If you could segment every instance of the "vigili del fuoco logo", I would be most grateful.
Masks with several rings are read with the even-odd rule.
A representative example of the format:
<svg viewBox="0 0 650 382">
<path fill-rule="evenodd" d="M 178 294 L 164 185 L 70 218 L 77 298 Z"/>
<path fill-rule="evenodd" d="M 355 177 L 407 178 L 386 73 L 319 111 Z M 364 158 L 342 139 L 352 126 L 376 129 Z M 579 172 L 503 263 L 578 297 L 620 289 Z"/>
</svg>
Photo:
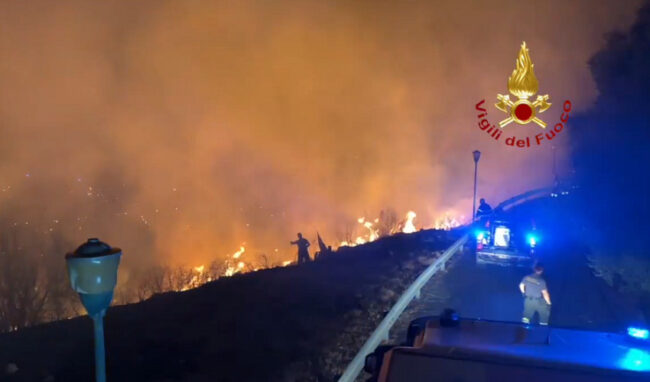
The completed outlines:
<svg viewBox="0 0 650 382">
<path fill-rule="evenodd" d="M 534 101 L 528 100 L 539 92 L 539 84 L 534 72 L 534 67 L 525 42 L 523 41 L 516 62 L 516 67 L 508 79 L 508 92 L 517 99 L 511 99 L 509 95 L 497 94 L 496 109 L 506 114 L 506 118 L 500 121 L 497 128 L 487 120 L 488 112 L 486 108 L 485 99 L 476 104 L 476 109 L 478 113 L 478 127 L 496 141 L 500 141 L 503 134 L 505 145 L 522 148 L 541 145 L 546 141 L 551 141 L 563 130 L 568 119 L 571 108 L 571 102 L 567 99 L 562 106 L 563 111 L 559 122 L 552 127 L 547 129 L 547 124 L 539 115 L 549 109 L 552 105 L 549 94 L 538 95 Z M 526 126 L 528 133 L 523 135 L 515 129 L 505 132 L 518 125 L 511 125 L 512 121 L 519 125 L 527 125 L 533 121 L 533 125 Z M 519 133 L 517 137 L 515 133 Z"/>
</svg>

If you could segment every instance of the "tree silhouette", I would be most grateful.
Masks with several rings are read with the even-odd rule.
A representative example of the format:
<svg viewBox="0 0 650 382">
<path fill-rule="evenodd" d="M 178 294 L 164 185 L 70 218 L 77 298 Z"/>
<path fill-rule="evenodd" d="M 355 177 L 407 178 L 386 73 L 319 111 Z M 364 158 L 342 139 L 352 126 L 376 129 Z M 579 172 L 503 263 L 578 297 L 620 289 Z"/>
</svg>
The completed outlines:
<svg viewBox="0 0 650 382">
<path fill-rule="evenodd" d="M 650 118 L 648 114 L 650 107 L 650 3 L 646 3 L 640 10 L 636 21 L 627 33 L 615 32 L 606 36 L 606 45 L 589 60 L 590 69 L 597 85 L 599 96 L 594 106 L 569 122 L 571 134 L 572 156 L 576 178 L 583 190 L 585 204 L 583 208 L 588 219 L 623 231 L 649 229 L 650 197 L 650 183 L 648 173 L 650 162 Z M 636 235 L 626 235 L 632 238 Z"/>
</svg>

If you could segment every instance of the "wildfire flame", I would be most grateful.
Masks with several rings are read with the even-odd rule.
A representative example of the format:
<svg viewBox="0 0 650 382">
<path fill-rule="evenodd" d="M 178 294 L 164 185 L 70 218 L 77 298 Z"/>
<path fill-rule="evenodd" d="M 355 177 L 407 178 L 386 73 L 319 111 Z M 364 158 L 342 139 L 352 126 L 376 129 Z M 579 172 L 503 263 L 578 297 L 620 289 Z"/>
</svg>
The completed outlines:
<svg viewBox="0 0 650 382">
<path fill-rule="evenodd" d="M 416 213 L 412 211 L 409 211 L 406 216 L 406 221 L 402 230 L 403 233 L 413 233 L 417 231 L 417 230 L 413 222 L 416 216 Z"/>
<path fill-rule="evenodd" d="M 534 65 L 529 55 L 529 51 L 525 42 L 523 42 L 520 49 L 518 57 L 516 61 L 516 68 L 512 73 L 508 80 L 508 88 L 511 93 L 519 98 L 526 99 L 538 92 L 538 82 L 534 72 Z"/>
<path fill-rule="evenodd" d="M 242 245 L 238 251 L 234 253 L 232 257 L 236 259 L 240 257 L 245 251 L 245 247 L 243 246 Z"/>
<path fill-rule="evenodd" d="M 364 227 L 368 229 L 369 231 L 368 237 L 368 241 L 371 242 L 377 239 L 379 235 L 378 231 L 373 227 L 373 223 L 368 221 L 364 223 Z"/>
<path fill-rule="evenodd" d="M 235 274 L 251 271 L 257 271 L 259 268 L 246 263 L 240 260 L 241 256 L 246 252 L 245 243 L 240 248 L 225 260 L 224 265 L 226 268 L 222 275 L 212 273 L 212 265 L 206 270 L 205 264 L 189 268 L 191 275 L 191 279 L 175 291 L 184 291 L 196 288 L 204 284 L 222 277 L 229 277 Z M 361 235 L 355 238 L 352 242 L 344 241 L 340 243 L 340 246 L 354 246 L 376 241 L 379 237 L 379 228 L 374 227 L 380 224 L 380 218 L 372 220 L 361 217 L 356 220 L 368 232 L 364 235 Z M 448 230 L 461 225 L 460 221 L 454 217 L 452 213 L 448 212 L 445 216 L 435 221 L 432 226 L 422 228 L 431 228 Z M 413 233 L 417 231 L 414 221 L 417 215 L 414 211 L 408 211 L 404 220 L 395 230 L 391 230 L 390 235 L 400 231 L 404 233 Z M 281 262 L 280 266 L 285 267 L 294 263 L 291 259 Z M 275 252 L 279 252 L 276 248 Z"/>
<path fill-rule="evenodd" d="M 436 229 L 449 230 L 453 228 L 458 227 L 461 225 L 461 221 L 452 216 L 448 214 L 447 213 L 444 217 L 436 220 L 433 226 Z"/>
<path fill-rule="evenodd" d="M 339 242 L 339 247 L 347 246 L 351 247 L 375 241 L 379 238 L 380 230 L 376 226 L 380 221 L 379 217 L 373 220 L 369 220 L 364 217 L 360 217 L 356 221 L 369 231 L 366 235 L 360 235 L 353 239 Z M 417 215 L 414 211 L 409 211 L 406 215 L 406 217 L 400 227 L 395 230 L 390 232 L 389 234 L 393 234 L 400 231 L 406 233 L 412 233 L 418 231 L 414 224 L 414 220 Z"/>
<path fill-rule="evenodd" d="M 242 261 L 237 262 L 237 264 L 231 264 L 229 260 L 226 260 L 226 270 L 222 276 L 228 277 L 232 276 L 237 273 L 243 270 L 246 264 Z M 235 252 L 232 256 L 233 259 L 239 259 L 245 251 L 245 247 L 242 245 L 239 250 Z"/>
<path fill-rule="evenodd" d="M 205 279 L 201 277 L 204 271 L 205 267 L 204 265 L 200 265 L 192 268 L 192 276 L 190 280 L 176 291 L 185 291 L 191 289 L 196 288 L 205 283 L 211 281 L 211 278 Z"/>
</svg>

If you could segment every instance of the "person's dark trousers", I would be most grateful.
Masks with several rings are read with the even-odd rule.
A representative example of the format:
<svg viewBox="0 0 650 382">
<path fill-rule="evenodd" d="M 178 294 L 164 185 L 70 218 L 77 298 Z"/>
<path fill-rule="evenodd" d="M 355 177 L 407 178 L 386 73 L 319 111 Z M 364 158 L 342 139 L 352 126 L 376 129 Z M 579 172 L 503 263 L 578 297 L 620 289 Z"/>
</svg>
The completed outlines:
<svg viewBox="0 0 650 382">
<path fill-rule="evenodd" d="M 532 319 L 536 311 L 539 316 L 539 323 L 542 325 L 548 325 L 550 313 L 550 307 L 543 298 L 535 298 L 525 297 L 524 302 L 524 310 L 522 320 L 522 322 L 526 323 L 530 323 Z"/>
</svg>

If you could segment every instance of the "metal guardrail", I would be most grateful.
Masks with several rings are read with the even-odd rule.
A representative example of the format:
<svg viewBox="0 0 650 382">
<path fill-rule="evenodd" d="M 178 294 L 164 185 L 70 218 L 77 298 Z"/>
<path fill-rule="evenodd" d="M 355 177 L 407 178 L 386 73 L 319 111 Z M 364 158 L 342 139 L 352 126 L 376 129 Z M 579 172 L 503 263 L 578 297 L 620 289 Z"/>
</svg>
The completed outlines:
<svg viewBox="0 0 650 382">
<path fill-rule="evenodd" d="M 393 325 L 409 304 L 415 298 L 419 298 L 421 289 L 440 268 L 444 270 L 446 262 L 458 251 L 467 240 L 469 236 L 465 235 L 447 249 L 441 256 L 428 267 L 427 267 L 401 296 L 361 348 L 357 354 L 347 367 L 342 376 L 340 377 L 339 382 L 353 382 L 362 370 L 365 362 L 366 355 L 372 353 L 381 342 L 389 339 L 389 332 Z"/>
</svg>

